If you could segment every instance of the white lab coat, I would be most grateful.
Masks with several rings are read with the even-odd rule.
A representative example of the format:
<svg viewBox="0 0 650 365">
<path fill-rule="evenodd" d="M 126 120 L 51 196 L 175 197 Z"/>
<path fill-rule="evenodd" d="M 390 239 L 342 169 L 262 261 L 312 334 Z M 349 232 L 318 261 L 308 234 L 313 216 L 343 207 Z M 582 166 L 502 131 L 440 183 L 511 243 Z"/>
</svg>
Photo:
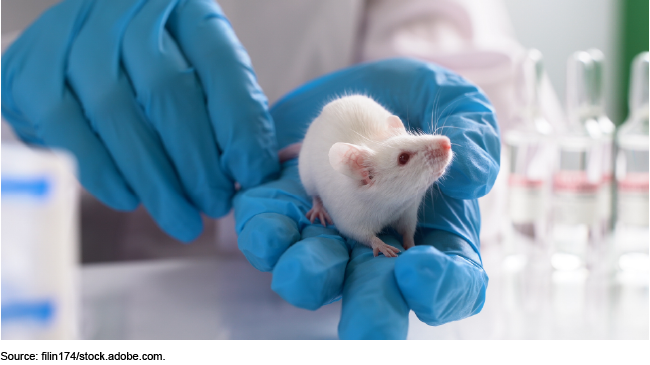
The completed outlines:
<svg viewBox="0 0 650 365">
<path fill-rule="evenodd" d="M 280 13 L 273 5 L 291 6 L 295 1 L 265 2 L 265 6 L 255 8 L 256 0 L 222 0 L 220 3 L 251 57 L 262 87 L 271 102 L 308 80 L 354 63 L 399 56 L 412 57 L 436 63 L 459 73 L 483 89 L 494 106 L 502 134 L 514 127 L 526 101 L 525 93 L 528 89 L 522 67 L 527 51 L 517 41 L 504 4 L 501 0 L 367 0 L 303 1 L 289 12 Z M 479 200 L 482 212 L 481 241 L 485 244 L 497 241 L 501 236 L 506 218 L 506 173 L 501 173 L 491 193 Z M 564 118 L 560 105 L 547 78 L 542 87 L 542 112 L 556 130 L 563 130 Z"/>
<path fill-rule="evenodd" d="M 279 0 L 269 1 L 247 0 L 219 0 L 220 4 L 240 40 L 249 53 L 260 84 L 271 104 L 281 96 L 309 80 L 355 63 L 397 56 L 407 56 L 437 63 L 459 73 L 482 88 L 494 105 L 502 133 L 512 128 L 516 114 L 522 107 L 522 94 L 527 86 L 522 84 L 521 67 L 526 50 L 517 42 L 505 7 L 501 0 L 300 0 Z M 505 179 L 501 173 L 493 191 L 480 200 L 483 219 L 481 237 L 483 245 L 498 241 L 505 218 Z M 562 127 L 563 121 L 560 105 L 554 95 L 550 83 L 546 82 L 542 93 L 543 111 L 548 119 L 559 131 Z M 13 36 L 3 34 L 3 51 Z M 3 121 L 3 140 L 10 134 Z M 220 232 L 222 238 L 233 235 Z"/>
</svg>

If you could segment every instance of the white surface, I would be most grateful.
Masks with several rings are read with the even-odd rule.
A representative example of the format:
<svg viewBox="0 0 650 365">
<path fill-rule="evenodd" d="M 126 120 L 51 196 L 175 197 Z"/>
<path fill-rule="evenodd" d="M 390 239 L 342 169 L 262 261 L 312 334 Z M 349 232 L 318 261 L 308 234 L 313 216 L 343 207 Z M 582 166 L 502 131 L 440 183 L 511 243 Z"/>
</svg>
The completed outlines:
<svg viewBox="0 0 650 365">
<path fill-rule="evenodd" d="M 83 268 L 82 331 L 84 339 L 337 339 L 336 328 L 340 307 L 338 303 L 316 312 L 294 308 L 270 290 L 271 274 L 259 272 L 243 259 L 237 258 L 181 259 L 128 263 L 87 265 Z"/>
<path fill-rule="evenodd" d="M 270 290 L 271 274 L 259 272 L 240 256 L 220 258 L 183 259 L 127 263 L 86 265 L 82 270 L 83 336 L 87 339 L 336 339 L 341 303 L 337 302 L 313 312 L 295 308 Z M 613 286 L 596 274 L 587 278 L 566 276 L 553 277 L 542 267 L 525 266 L 513 258 L 502 260 L 496 248 L 483 253 L 484 263 L 490 277 L 486 303 L 482 312 L 474 317 L 437 327 L 430 327 L 422 323 L 411 313 L 408 339 L 648 339 L 648 289 L 642 288 Z"/>
</svg>

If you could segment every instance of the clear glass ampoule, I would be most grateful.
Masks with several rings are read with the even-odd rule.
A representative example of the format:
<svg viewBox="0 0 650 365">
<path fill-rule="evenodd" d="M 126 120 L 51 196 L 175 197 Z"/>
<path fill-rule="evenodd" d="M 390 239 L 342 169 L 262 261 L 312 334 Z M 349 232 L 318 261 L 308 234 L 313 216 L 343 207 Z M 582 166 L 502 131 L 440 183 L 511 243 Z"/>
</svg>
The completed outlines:
<svg viewBox="0 0 650 365">
<path fill-rule="evenodd" d="M 636 56 L 631 67 L 629 102 L 629 117 L 618 129 L 616 136 L 617 151 L 616 168 L 617 198 L 617 218 L 614 248 L 615 264 L 619 279 L 628 280 L 639 280 L 647 282 L 649 261 L 648 255 L 649 187 L 649 126 L 648 117 L 649 111 L 648 76 L 649 54 L 645 52 Z"/>
<path fill-rule="evenodd" d="M 592 58 L 591 85 L 589 92 L 592 116 L 597 122 L 600 129 L 600 136 L 602 152 L 602 178 L 599 193 L 599 218 L 603 237 L 611 232 L 613 221 L 612 223 L 613 200 L 612 201 L 613 185 L 614 159 L 614 139 L 615 125 L 606 114 L 605 109 L 604 74 L 604 55 L 599 49 L 591 49 L 587 51 Z"/>
<path fill-rule="evenodd" d="M 591 110 L 591 91 L 594 62 L 588 52 L 575 52 L 567 61 L 567 106 L 568 130 L 567 134 L 558 139 L 558 162 L 553 178 L 553 202 L 551 232 L 551 238 L 553 242 L 553 253 L 551 259 L 551 264 L 555 270 L 575 270 L 587 268 L 590 254 L 599 243 L 601 236 L 598 205 L 602 174 L 602 152 L 600 127 Z"/>
<path fill-rule="evenodd" d="M 508 210 L 513 229 L 518 235 L 522 235 L 535 242 L 537 246 L 541 246 L 544 240 L 544 234 L 547 230 L 546 225 L 547 210 L 546 206 L 549 181 L 548 177 L 551 169 L 548 157 L 548 141 L 553 131 L 550 124 L 541 113 L 539 96 L 542 79 L 544 72 L 541 53 L 535 49 L 531 49 L 528 53 L 523 65 L 519 80 L 521 102 L 522 106 L 517 115 L 518 122 L 516 127 L 504 135 L 504 141 L 507 148 L 509 173 L 508 188 Z"/>
</svg>

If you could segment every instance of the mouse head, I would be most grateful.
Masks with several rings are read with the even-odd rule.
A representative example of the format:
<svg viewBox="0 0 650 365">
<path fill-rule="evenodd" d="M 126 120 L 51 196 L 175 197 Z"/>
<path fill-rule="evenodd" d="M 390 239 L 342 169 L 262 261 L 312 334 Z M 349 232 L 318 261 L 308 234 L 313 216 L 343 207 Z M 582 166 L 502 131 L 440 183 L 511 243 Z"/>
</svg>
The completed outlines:
<svg viewBox="0 0 650 365">
<path fill-rule="evenodd" d="M 429 186 L 444 174 L 452 159 L 451 143 L 447 136 L 421 135 L 415 135 L 407 133 L 396 133 L 388 138 L 375 144 L 371 147 L 346 143 L 337 143 L 332 146 L 329 152 L 329 160 L 332 167 L 337 171 L 359 182 L 359 186 L 367 188 L 367 191 L 377 191 L 383 194 L 398 194 L 402 196 L 413 196 L 424 193 Z"/>
</svg>

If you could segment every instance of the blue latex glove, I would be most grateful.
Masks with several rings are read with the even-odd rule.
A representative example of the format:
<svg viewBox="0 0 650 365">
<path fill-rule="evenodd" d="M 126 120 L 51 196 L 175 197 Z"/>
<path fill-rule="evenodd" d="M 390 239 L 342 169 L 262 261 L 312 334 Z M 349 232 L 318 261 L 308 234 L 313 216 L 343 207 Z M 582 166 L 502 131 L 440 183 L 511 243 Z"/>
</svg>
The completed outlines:
<svg viewBox="0 0 650 365">
<path fill-rule="evenodd" d="M 117 210 L 133 210 L 141 201 L 163 230 L 178 239 L 189 242 L 202 232 L 201 211 L 214 218 L 229 212 L 235 180 L 247 189 L 276 176 L 279 170 L 275 133 L 265 97 L 257 83 L 249 58 L 220 9 L 213 0 L 101 1 L 67 0 L 51 8 L 26 30 L 2 57 L 2 113 L 22 140 L 30 144 L 67 149 L 78 158 L 81 184 L 107 205 Z"/>
<path fill-rule="evenodd" d="M 276 125 L 279 145 L 283 147 L 301 140 L 309 124 L 328 101 L 343 94 L 362 93 L 370 96 L 406 122 L 408 130 L 435 131 L 450 138 L 455 156 L 446 177 L 434 185 L 424 201 L 415 238 L 416 247 L 400 254 L 398 258 L 374 257 L 370 248 L 342 238 L 333 227 L 310 224 L 305 215 L 311 204 L 299 180 L 297 160 L 284 162 L 280 179 L 238 193 L 234 201 L 236 225 L 241 250 L 257 269 L 273 272 L 272 288 L 286 300 L 299 307 L 314 310 L 341 297 L 343 302 L 339 333 L 341 339 L 362 338 L 405 339 L 407 334 L 409 308 L 422 320 L 431 325 L 439 325 L 478 313 L 483 306 L 488 279 L 482 267 L 479 251 L 480 214 L 476 199 L 491 190 L 499 169 L 500 140 L 493 110 L 483 93 L 458 75 L 437 66 L 413 60 L 394 59 L 359 65 L 317 79 L 291 93 L 270 109 Z M 388 232 L 379 237 L 385 242 L 403 249 L 397 235 Z"/>
</svg>

